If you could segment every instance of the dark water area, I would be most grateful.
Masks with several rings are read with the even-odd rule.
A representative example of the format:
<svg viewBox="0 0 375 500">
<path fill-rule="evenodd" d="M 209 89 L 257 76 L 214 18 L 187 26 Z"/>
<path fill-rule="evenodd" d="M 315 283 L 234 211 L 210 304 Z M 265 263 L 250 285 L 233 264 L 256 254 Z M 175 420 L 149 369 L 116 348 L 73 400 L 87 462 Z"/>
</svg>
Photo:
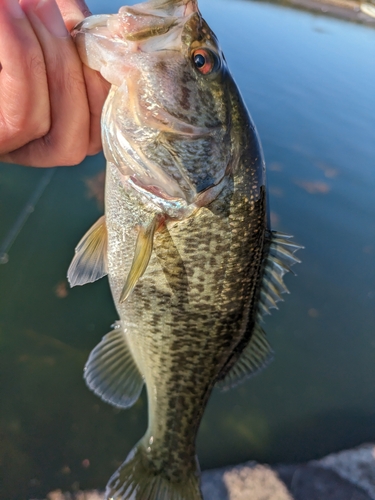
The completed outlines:
<svg viewBox="0 0 375 500">
<path fill-rule="evenodd" d="M 273 228 L 290 233 L 307 248 L 298 253 L 303 262 L 295 268 L 299 277 L 287 276 L 286 281 L 291 293 L 264 326 L 276 354 L 275 361 L 261 375 L 229 392 L 212 394 L 199 434 L 198 453 L 202 469 L 253 459 L 270 463 L 304 461 L 375 439 L 375 125 L 374 62 L 375 30 L 364 26 L 268 4 L 245 1 L 201 0 L 201 10 L 221 41 L 226 57 L 260 133 L 267 163 Z M 103 156 L 86 159 L 79 167 L 57 169 L 9 251 L 9 262 L 0 266 L 0 432 L 1 500 L 41 498 L 53 489 L 103 488 L 110 476 L 144 432 L 147 422 L 145 392 L 133 408 L 121 412 L 102 402 L 87 389 L 81 375 L 88 354 L 117 318 L 106 280 L 70 290 L 65 277 L 75 246 L 88 227 L 102 214 Z M 47 171 L 15 166 L 0 165 L 0 247 Z M 116 10 L 120 2 L 91 2 L 93 12 Z"/>
</svg>

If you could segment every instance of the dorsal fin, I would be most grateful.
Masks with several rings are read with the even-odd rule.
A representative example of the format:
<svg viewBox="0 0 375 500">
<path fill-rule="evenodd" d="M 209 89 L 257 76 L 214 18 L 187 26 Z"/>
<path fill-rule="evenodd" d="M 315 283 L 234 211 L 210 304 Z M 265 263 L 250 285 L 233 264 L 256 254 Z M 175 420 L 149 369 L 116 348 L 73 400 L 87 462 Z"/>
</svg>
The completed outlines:
<svg viewBox="0 0 375 500">
<path fill-rule="evenodd" d="M 88 283 L 93 282 L 108 274 L 107 263 L 107 230 L 105 220 L 105 216 L 102 216 L 85 234 L 78 244 L 75 250 L 75 255 L 69 267 L 67 276 L 71 287 Z"/>
<path fill-rule="evenodd" d="M 139 229 L 134 255 L 131 267 L 123 288 L 120 298 L 120 303 L 125 302 L 134 289 L 138 281 L 144 273 L 148 265 L 152 253 L 153 247 L 154 234 L 160 223 L 160 216 L 156 215 L 150 224 L 146 227 L 141 226 Z"/>
<path fill-rule="evenodd" d="M 97 395 L 107 402 L 117 407 L 127 408 L 133 405 L 140 395 L 144 382 L 131 353 L 127 342 L 126 335 L 121 326 L 120 322 L 117 322 L 114 329 L 103 337 L 102 341 L 93 349 L 85 366 L 84 374 L 84 378 L 89 388 Z"/>
<path fill-rule="evenodd" d="M 248 344 L 245 348 L 236 362 L 223 379 L 218 381 L 216 385 L 219 389 L 226 390 L 235 386 L 256 374 L 268 365 L 273 360 L 273 351 L 267 339 L 264 331 L 259 325 L 255 325 L 252 335 Z"/>
<path fill-rule="evenodd" d="M 279 232 L 273 231 L 270 233 L 269 246 L 269 251 L 266 258 L 259 302 L 258 306 L 257 321 L 260 321 L 264 315 L 269 315 L 272 308 L 277 308 L 277 302 L 282 301 L 282 294 L 289 292 L 283 281 L 283 277 L 287 272 L 291 272 L 291 265 L 302 262 L 293 254 L 298 250 L 304 248 L 290 240 L 292 236 Z"/>
</svg>

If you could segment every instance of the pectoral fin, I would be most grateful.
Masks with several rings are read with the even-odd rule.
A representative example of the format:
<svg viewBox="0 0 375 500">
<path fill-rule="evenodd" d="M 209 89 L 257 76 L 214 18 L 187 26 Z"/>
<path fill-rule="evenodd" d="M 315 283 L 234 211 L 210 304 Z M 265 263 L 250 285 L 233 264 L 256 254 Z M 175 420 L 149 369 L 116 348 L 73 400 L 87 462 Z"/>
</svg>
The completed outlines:
<svg viewBox="0 0 375 500">
<path fill-rule="evenodd" d="M 102 216 L 90 229 L 83 237 L 78 244 L 75 250 L 75 255 L 69 267 L 67 276 L 71 287 L 88 283 L 93 282 L 108 274 L 107 265 L 107 232 L 105 220 L 105 216 Z"/>
<path fill-rule="evenodd" d="M 222 390 L 226 390 L 236 386 L 238 384 L 256 374 L 268 365 L 273 360 L 273 351 L 267 339 L 264 331 L 259 325 L 255 325 L 251 338 L 248 344 L 241 354 L 238 360 L 225 376 L 217 382 L 216 386 Z"/>
<path fill-rule="evenodd" d="M 132 264 L 120 297 L 120 303 L 125 302 L 134 289 L 138 281 L 144 273 L 148 265 L 153 249 L 153 241 L 155 232 L 160 223 L 160 219 L 159 216 L 155 216 L 152 222 L 145 228 L 140 226 L 136 244 L 135 252 Z"/>
</svg>

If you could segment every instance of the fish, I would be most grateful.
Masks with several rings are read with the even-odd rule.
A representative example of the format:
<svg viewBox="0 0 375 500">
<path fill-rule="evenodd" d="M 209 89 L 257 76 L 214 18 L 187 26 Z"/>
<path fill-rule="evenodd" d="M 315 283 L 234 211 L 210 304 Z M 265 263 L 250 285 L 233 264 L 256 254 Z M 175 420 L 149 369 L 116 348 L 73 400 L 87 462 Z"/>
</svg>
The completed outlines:
<svg viewBox="0 0 375 500">
<path fill-rule="evenodd" d="M 112 329 L 92 351 L 84 368 L 84 378 L 89 388 L 106 402 L 118 408 L 129 408 L 138 400 L 144 384 L 148 390 L 148 429 L 106 485 L 107 500 L 201 500 L 200 472 L 195 445 L 197 433 L 206 405 L 214 387 L 228 389 L 257 373 L 271 361 L 273 352 L 262 326 L 263 319 L 288 291 L 283 277 L 298 260 L 294 253 L 300 248 L 289 235 L 270 230 L 265 163 L 258 134 L 231 73 L 217 38 L 203 18 L 196 0 L 151 0 L 137 5 L 121 7 L 117 14 L 89 16 L 74 29 L 73 36 L 83 63 L 101 73 L 112 85 L 102 113 L 102 142 L 106 160 L 105 213 L 80 240 L 68 272 L 69 285 L 74 286 L 93 282 L 107 275 L 119 318 Z"/>
</svg>

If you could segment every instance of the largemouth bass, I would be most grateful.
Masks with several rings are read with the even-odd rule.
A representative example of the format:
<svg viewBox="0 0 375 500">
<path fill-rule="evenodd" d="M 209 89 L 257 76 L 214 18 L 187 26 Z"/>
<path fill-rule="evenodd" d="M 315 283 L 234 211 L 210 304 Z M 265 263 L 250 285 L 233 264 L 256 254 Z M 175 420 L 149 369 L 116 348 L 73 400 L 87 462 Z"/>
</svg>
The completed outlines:
<svg viewBox="0 0 375 500">
<path fill-rule="evenodd" d="M 299 248 L 287 235 L 272 232 L 269 226 L 264 159 L 257 133 L 230 73 L 216 37 L 200 14 L 196 0 L 153 0 L 138 5 L 122 7 L 117 15 L 90 16 L 76 28 L 73 34 L 83 61 L 100 72 L 112 85 L 102 116 L 103 147 L 107 161 L 105 213 L 80 241 L 68 273 L 71 286 L 82 285 L 108 275 L 113 297 L 120 319 L 89 356 L 84 375 L 88 386 L 105 401 L 120 408 L 130 407 L 138 398 L 145 383 L 147 388 L 149 420 L 147 432 L 107 484 L 106 499 L 167 500 L 201 500 L 195 444 L 198 429 L 207 402 L 215 384 L 223 388 L 231 387 L 266 366 L 273 355 L 260 321 L 287 291 L 282 277 L 297 260 L 293 253 Z"/>
</svg>

